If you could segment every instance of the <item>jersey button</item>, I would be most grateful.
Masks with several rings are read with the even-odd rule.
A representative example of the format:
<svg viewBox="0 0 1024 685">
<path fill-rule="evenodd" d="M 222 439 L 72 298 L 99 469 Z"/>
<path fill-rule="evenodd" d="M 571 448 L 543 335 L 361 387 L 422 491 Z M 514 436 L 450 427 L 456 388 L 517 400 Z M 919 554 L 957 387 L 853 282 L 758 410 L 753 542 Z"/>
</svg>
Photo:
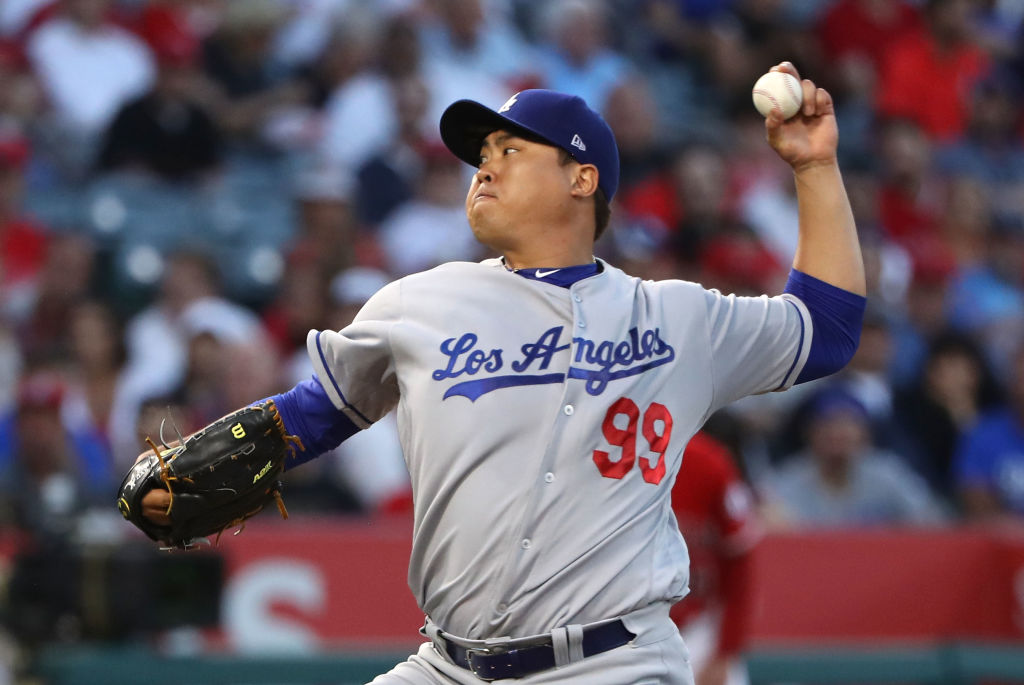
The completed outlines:
<svg viewBox="0 0 1024 685">
<path fill-rule="evenodd" d="M 527 538 L 522 540 L 521 545 L 522 549 L 526 550 L 530 549 L 531 545 L 532 545 L 531 540 Z"/>
<path fill-rule="evenodd" d="M 549 472 L 545 474 L 544 479 L 546 483 L 552 483 L 555 479 L 555 477 L 553 473 Z"/>
<path fill-rule="evenodd" d="M 502 603 L 498 604 L 496 608 L 499 613 L 503 613 L 507 612 L 508 608 L 508 606 L 506 603 L 502 602 Z"/>
<path fill-rule="evenodd" d="M 576 294 L 574 294 L 573 299 L 578 303 L 582 301 L 582 299 L 580 295 Z"/>
<path fill-rule="evenodd" d="M 585 322 L 581 320 L 579 321 L 578 322 L 578 326 L 582 328 L 585 327 Z"/>
<path fill-rule="evenodd" d="M 563 411 L 565 415 L 569 416 L 573 415 L 574 411 L 574 409 L 573 405 L 569 404 L 568 404 L 564 406 Z"/>
</svg>

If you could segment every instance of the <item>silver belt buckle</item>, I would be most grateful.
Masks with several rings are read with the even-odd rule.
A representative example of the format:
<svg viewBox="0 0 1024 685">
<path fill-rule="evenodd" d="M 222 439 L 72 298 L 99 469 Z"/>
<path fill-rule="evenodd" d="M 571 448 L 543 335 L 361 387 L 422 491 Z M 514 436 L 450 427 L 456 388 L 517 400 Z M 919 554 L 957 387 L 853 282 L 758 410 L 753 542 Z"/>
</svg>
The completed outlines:
<svg viewBox="0 0 1024 685">
<path fill-rule="evenodd" d="M 474 654 L 481 653 L 487 654 L 490 653 L 483 650 L 474 650 L 466 649 L 466 656 L 469 669 L 475 675 L 482 680 L 489 682 L 495 680 L 494 679 L 478 673 L 474 665 L 473 658 Z"/>
<path fill-rule="evenodd" d="M 479 672 L 474 664 L 473 658 L 474 654 L 482 654 L 488 656 L 500 656 L 508 654 L 516 650 L 503 649 L 499 647 L 496 649 L 485 648 L 481 649 L 466 649 L 466 656 L 469 669 L 475 676 L 481 680 L 489 682 L 495 681 L 501 678 L 487 674 L 483 674 Z"/>
</svg>

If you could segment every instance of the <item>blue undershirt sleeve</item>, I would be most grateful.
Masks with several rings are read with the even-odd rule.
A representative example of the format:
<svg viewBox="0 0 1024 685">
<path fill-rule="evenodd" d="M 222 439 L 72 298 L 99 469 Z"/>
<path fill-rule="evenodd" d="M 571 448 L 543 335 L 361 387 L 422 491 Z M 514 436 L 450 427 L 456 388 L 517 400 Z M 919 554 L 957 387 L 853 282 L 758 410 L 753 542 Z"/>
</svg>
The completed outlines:
<svg viewBox="0 0 1024 685">
<path fill-rule="evenodd" d="M 335 407 L 315 374 L 311 379 L 301 382 L 290 390 L 266 399 L 273 399 L 280 413 L 287 432 L 300 438 L 306 450 L 298 450 L 294 458 L 286 459 L 286 470 L 307 462 L 336 447 L 342 442 L 360 430 L 347 416 Z"/>
<path fill-rule="evenodd" d="M 864 313 L 867 301 L 864 297 L 832 285 L 792 268 L 784 292 L 794 295 L 802 301 L 808 310 L 813 327 L 812 341 L 807 360 L 796 381 L 798 384 L 826 376 L 838 371 L 848 363 L 858 347 Z"/>
</svg>

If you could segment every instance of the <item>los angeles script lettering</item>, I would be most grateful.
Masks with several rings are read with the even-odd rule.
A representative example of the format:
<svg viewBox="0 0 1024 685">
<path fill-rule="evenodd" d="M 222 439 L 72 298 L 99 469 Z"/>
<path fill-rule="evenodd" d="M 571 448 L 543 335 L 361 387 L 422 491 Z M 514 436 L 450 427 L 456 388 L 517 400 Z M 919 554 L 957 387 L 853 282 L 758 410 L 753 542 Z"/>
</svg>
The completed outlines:
<svg viewBox="0 0 1024 685">
<path fill-rule="evenodd" d="M 635 327 L 629 330 L 627 340 L 615 341 L 595 341 L 580 337 L 573 337 L 570 343 L 561 343 L 565 327 L 559 326 L 547 330 L 534 342 L 526 343 L 520 347 L 518 356 L 507 367 L 516 375 L 541 372 L 549 369 L 555 355 L 572 347 L 572 365 L 569 370 L 569 377 L 587 380 L 586 390 L 593 395 L 601 394 L 610 380 L 636 374 L 674 359 L 674 349 L 659 336 L 659 329 L 640 331 Z M 447 359 L 446 367 L 434 370 L 431 377 L 436 381 L 475 376 L 482 371 L 490 375 L 505 369 L 506 351 L 501 348 L 483 349 L 478 346 L 479 340 L 476 334 L 468 332 L 457 338 L 449 338 L 440 345 L 440 351 Z M 565 376 L 549 374 L 530 377 L 536 379 L 535 383 L 526 383 L 521 377 L 517 382 L 499 383 L 489 382 L 486 389 L 474 388 L 474 394 L 512 385 L 537 384 L 563 381 Z M 465 381 L 464 385 L 476 385 Z"/>
</svg>

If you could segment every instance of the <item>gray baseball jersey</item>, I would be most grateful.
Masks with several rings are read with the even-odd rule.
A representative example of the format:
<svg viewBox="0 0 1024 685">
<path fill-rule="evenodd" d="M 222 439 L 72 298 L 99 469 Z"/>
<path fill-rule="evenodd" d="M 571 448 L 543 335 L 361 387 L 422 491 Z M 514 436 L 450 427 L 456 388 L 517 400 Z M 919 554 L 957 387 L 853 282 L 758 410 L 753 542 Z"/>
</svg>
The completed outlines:
<svg viewBox="0 0 1024 685">
<path fill-rule="evenodd" d="M 538 634 L 569 623 L 583 624 L 619 616 L 652 603 L 677 600 L 687 592 L 687 551 L 670 507 L 670 492 L 686 443 L 714 410 L 744 395 L 787 388 L 799 374 L 811 343 L 811 322 L 802 302 L 791 296 L 748 298 L 725 296 L 687 281 L 642 281 L 602 262 L 603 270 L 566 288 L 512 274 L 497 258 L 478 263 L 452 263 L 393 282 L 377 293 L 343 331 L 311 331 L 308 346 L 317 374 L 336 406 L 358 425 L 366 427 L 397 405 L 400 436 L 415 493 L 414 534 L 408 581 L 419 606 L 446 632 L 474 639 Z"/>
</svg>

